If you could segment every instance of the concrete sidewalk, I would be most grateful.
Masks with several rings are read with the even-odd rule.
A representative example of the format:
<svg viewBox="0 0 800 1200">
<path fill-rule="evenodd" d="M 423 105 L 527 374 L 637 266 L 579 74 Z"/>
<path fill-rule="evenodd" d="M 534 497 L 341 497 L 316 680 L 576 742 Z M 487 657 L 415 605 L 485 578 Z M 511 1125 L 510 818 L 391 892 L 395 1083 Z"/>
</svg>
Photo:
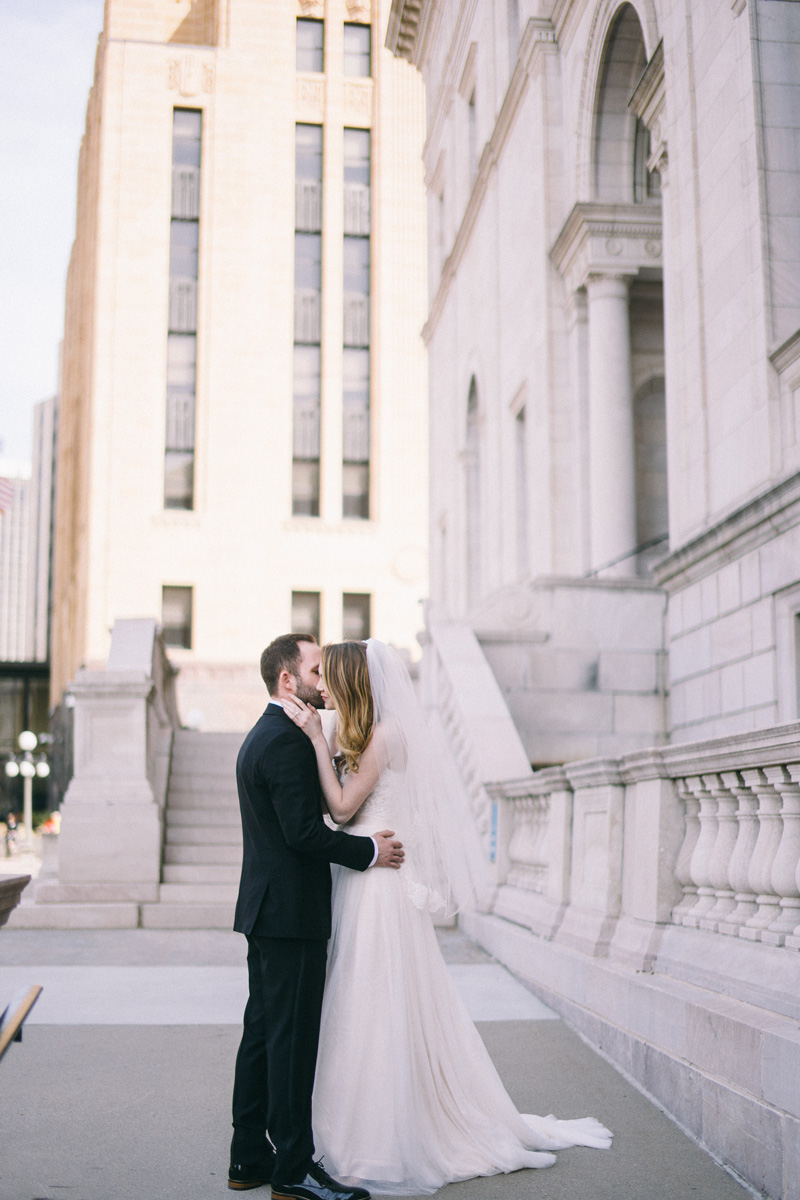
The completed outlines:
<svg viewBox="0 0 800 1200">
<path fill-rule="evenodd" d="M 0 1003 L 22 984 L 43 983 L 46 990 L 27 1024 L 22 1044 L 11 1047 L 1 1065 L 0 1200 L 211 1200 L 229 1195 L 226 1179 L 232 1075 L 246 986 L 243 937 L 219 932 L 112 931 L 73 932 L 4 930 L 0 935 Z M 438 1193 L 441 1200 L 486 1200 L 532 1196 L 547 1200 L 745 1200 L 750 1195 L 501 967 L 457 933 L 444 932 L 440 939 L 456 983 L 519 1110 L 569 1117 L 594 1115 L 616 1132 L 611 1151 L 576 1149 L 559 1152 L 556 1167 L 453 1184 Z M 267 1188 L 252 1192 L 254 1197 L 269 1196 Z"/>
</svg>

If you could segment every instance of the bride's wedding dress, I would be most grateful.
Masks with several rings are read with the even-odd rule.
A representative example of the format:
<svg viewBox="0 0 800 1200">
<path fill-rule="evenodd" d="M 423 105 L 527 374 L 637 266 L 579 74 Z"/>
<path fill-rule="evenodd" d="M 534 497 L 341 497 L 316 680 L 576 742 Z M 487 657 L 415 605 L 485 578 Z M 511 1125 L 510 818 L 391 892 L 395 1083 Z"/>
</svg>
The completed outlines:
<svg viewBox="0 0 800 1200">
<path fill-rule="evenodd" d="M 451 979 L 439 949 L 430 914 L 415 906 L 404 869 L 357 872 L 334 867 L 333 922 L 313 1106 L 315 1144 L 337 1175 L 379 1193 L 398 1195 L 431 1193 L 450 1181 L 554 1164 L 553 1150 L 579 1145 L 603 1148 L 610 1144 L 610 1132 L 594 1119 L 571 1121 L 518 1114 Z M 353 834 L 391 827 L 402 838 L 404 825 L 393 805 L 392 771 L 388 769 L 347 827 Z"/>
</svg>

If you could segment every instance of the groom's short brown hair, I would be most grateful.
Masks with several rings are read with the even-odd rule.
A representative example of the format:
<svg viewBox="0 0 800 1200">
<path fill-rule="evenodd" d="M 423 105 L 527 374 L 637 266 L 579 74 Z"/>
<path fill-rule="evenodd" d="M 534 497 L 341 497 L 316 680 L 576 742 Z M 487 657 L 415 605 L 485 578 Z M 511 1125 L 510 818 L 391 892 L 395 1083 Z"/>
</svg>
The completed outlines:
<svg viewBox="0 0 800 1200">
<path fill-rule="evenodd" d="M 261 676 L 270 695 L 274 695 L 281 671 L 285 669 L 292 674 L 296 674 L 300 663 L 300 642 L 316 644 L 316 638 L 310 633 L 290 633 L 278 637 L 271 642 L 262 653 L 260 663 Z"/>
</svg>

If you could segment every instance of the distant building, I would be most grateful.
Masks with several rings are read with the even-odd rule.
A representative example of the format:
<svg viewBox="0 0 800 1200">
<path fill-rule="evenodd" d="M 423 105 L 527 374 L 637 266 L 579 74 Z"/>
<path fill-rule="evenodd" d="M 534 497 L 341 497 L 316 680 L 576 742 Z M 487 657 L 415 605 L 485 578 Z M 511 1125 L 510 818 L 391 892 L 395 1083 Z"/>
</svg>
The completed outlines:
<svg viewBox="0 0 800 1200">
<path fill-rule="evenodd" d="M 27 628 L 27 586 L 30 549 L 29 542 L 29 525 L 31 481 L 16 471 L 3 481 L 11 494 L 6 496 L 0 518 L 0 661 L 23 661 L 26 656 Z"/>
<path fill-rule="evenodd" d="M 52 537 L 55 479 L 55 456 L 58 410 L 58 401 L 56 397 L 37 404 L 34 408 L 33 448 L 29 503 L 29 540 L 27 575 L 25 659 L 34 662 L 47 662 L 49 657 L 50 617 L 52 566 Z"/>
<path fill-rule="evenodd" d="M 427 376 L 421 330 L 425 312 L 425 196 L 420 155 L 424 134 L 423 86 L 414 70 L 384 49 L 389 0 L 245 2 L 108 0 L 79 166 L 77 229 L 67 286 L 53 599 L 52 700 L 57 704 L 78 667 L 104 663 L 115 617 L 155 616 L 162 621 L 179 673 L 182 718 L 204 729 L 245 729 L 264 703 L 257 658 L 267 641 L 288 629 L 313 631 L 324 640 L 375 634 L 413 652 L 427 585 Z"/>
</svg>

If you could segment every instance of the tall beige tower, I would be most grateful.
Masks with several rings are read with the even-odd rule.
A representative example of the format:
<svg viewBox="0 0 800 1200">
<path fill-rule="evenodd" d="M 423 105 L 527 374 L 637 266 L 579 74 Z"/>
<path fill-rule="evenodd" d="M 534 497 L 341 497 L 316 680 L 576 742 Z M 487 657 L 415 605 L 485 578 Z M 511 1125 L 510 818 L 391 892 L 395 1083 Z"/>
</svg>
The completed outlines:
<svg viewBox="0 0 800 1200">
<path fill-rule="evenodd" d="M 163 623 L 179 673 L 182 718 L 204 729 L 244 729 L 263 703 L 257 660 L 266 641 L 290 628 L 314 631 L 324 640 L 373 634 L 412 651 L 427 587 L 427 386 L 421 330 L 425 314 L 425 198 L 420 154 L 424 136 L 423 86 L 414 69 L 384 50 L 388 0 L 107 0 L 80 162 L 77 230 L 68 279 L 58 473 L 53 609 L 53 703 L 79 668 L 103 663 L 116 617 L 155 616 Z"/>
</svg>

